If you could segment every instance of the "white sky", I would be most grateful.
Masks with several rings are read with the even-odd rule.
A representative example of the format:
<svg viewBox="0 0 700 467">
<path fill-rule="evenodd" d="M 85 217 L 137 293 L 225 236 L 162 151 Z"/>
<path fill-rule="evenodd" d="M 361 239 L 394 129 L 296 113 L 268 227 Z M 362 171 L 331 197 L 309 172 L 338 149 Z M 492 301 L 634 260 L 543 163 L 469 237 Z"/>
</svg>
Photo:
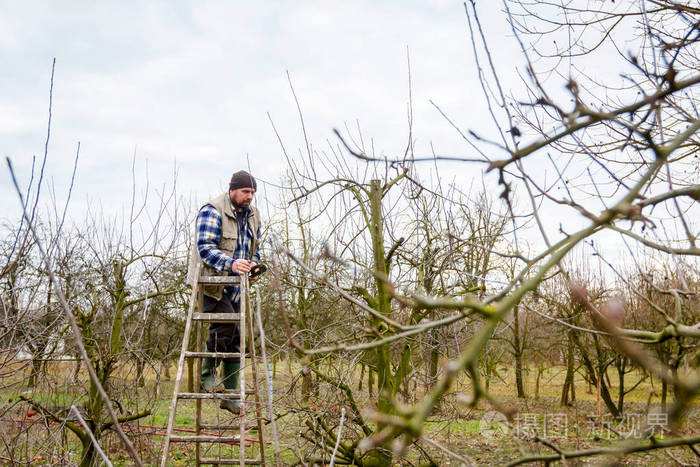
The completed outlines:
<svg viewBox="0 0 700 467">
<path fill-rule="evenodd" d="M 484 110 L 467 42 L 465 13 L 460 1 L 368 2 L 135 2 L 127 6 L 122 2 L 2 2 L 0 8 L 0 154 L 11 157 L 26 184 L 32 155 L 42 156 L 45 139 L 51 59 L 56 56 L 52 134 L 47 171 L 60 192 L 68 180 L 77 142 L 82 144 L 74 209 L 84 203 L 87 196 L 101 199 L 105 207 L 114 206 L 124 198 L 134 151 L 142 174 L 147 159 L 152 184 L 170 179 L 175 161 L 180 172 L 179 191 L 201 199 L 223 187 L 232 172 L 247 165 L 249 154 L 251 171 L 260 178 L 277 181 L 284 160 L 265 112 L 270 112 L 291 153 L 303 144 L 296 108 L 284 73 L 289 70 L 302 106 L 310 137 L 319 146 L 332 137 L 331 129 L 359 120 L 367 139 L 373 136 L 377 150 L 390 155 L 402 150 L 406 141 L 407 66 L 406 47 L 411 51 L 417 149 L 425 151 L 432 140 L 438 151 L 462 153 L 467 149 L 427 100 L 434 99 L 464 127 L 483 127 Z M 498 46 L 507 32 L 504 19 L 497 14 L 488 25 Z M 5 175 L 0 178 L 4 211 L 11 210 L 12 193 Z"/>
<path fill-rule="evenodd" d="M 119 209 L 130 197 L 131 159 L 136 154 L 139 183 L 143 187 L 147 164 L 151 186 L 169 182 L 177 166 L 179 192 L 201 201 L 222 190 L 233 171 L 248 167 L 260 179 L 278 182 L 285 162 L 266 114 L 270 113 L 289 151 L 294 154 L 304 145 L 297 112 L 285 73 L 289 70 L 302 107 L 309 136 L 317 148 L 334 139 L 331 129 L 360 121 L 366 141 L 373 138 L 378 154 L 399 154 L 407 144 L 407 46 L 410 50 L 413 87 L 416 153 L 427 154 L 431 143 L 440 154 L 475 155 L 428 101 L 436 101 L 463 130 L 472 129 L 483 135 L 494 135 L 477 79 L 462 1 L 426 1 L 184 2 L 17 2 L 0 0 L 0 155 L 11 157 L 24 186 L 28 182 L 32 155 L 41 159 L 46 131 L 49 81 L 52 57 L 56 57 L 52 133 L 47 169 L 47 180 L 54 183 L 59 201 L 64 197 L 78 140 L 82 144 L 76 189 L 69 213 L 78 220 L 89 199 L 102 204 L 106 211 Z M 479 12 L 507 93 L 517 88 L 525 65 L 502 12 L 495 4 L 480 3 Z M 0 218 L 17 218 L 17 201 L 4 166 L 0 178 Z M 484 168 L 476 165 L 442 164 L 443 176 L 468 185 Z M 618 60 L 614 54 L 594 57 L 585 65 L 588 74 L 616 76 L 619 71 L 608 66 Z M 547 83 L 561 91 L 563 79 L 553 78 Z M 493 187 L 497 175 L 488 174 L 487 183 Z M 546 225 L 556 233 L 557 221 Z"/>
</svg>

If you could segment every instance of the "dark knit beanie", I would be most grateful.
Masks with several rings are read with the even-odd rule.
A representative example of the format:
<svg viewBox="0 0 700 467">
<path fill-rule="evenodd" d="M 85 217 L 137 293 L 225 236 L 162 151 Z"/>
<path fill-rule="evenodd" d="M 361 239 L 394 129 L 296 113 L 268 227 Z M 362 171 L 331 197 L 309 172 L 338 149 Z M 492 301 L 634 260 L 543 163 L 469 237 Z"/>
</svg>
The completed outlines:
<svg viewBox="0 0 700 467">
<path fill-rule="evenodd" d="M 245 171 L 241 170 L 233 174 L 230 182 L 229 189 L 232 190 L 243 188 L 251 188 L 256 190 L 257 186 L 256 181 L 252 175 Z"/>
</svg>

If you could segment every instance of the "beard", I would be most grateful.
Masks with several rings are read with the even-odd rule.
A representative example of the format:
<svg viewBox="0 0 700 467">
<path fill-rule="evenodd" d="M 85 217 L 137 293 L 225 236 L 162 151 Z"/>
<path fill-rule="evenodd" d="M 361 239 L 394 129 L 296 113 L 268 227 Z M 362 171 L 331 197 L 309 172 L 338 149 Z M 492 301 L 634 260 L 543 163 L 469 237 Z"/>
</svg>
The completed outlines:
<svg viewBox="0 0 700 467">
<path fill-rule="evenodd" d="M 231 198 L 231 202 L 234 207 L 237 208 L 246 208 L 250 206 L 252 200 L 250 201 L 245 201 L 237 202 L 235 199 Z"/>
<path fill-rule="evenodd" d="M 233 203 L 235 206 L 242 207 L 246 207 L 250 205 L 251 204 L 251 200 L 246 201 L 236 202 L 234 199 Z"/>
</svg>

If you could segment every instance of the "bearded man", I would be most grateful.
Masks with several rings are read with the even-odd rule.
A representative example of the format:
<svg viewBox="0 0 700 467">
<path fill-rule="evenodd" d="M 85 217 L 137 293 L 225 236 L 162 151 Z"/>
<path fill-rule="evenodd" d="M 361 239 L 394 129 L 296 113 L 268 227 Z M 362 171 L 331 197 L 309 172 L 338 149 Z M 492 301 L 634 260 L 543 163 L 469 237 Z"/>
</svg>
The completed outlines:
<svg viewBox="0 0 700 467">
<path fill-rule="evenodd" d="M 261 231 L 261 222 L 258 210 L 251 205 L 256 192 L 256 181 L 247 171 L 238 171 L 232 175 L 228 191 L 210 200 L 201 207 L 196 218 L 195 244 L 192 248 L 188 270 L 188 282 L 192 285 L 193 276 L 198 263 L 202 263 L 201 276 L 228 275 L 238 275 L 250 272 L 253 267 L 260 263 L 259 242 Z M 239 284 L 225 286 L 221 285 L 208 285 L 203 287 L 203 313 L 238 313 L 240 309 L 241 291 Z M 219 363 L 223 368 L 223 384 L 226 390 L 238 389 L 239 373 L 240 367 L 238 359 L 223 359 L 205 358 L 202 363 L 201 378 L 201 389 L 208 392 L 214 390 L 217 384 L 216 373 Z M 238 323 L 210 323 L 207 344 L 207 352 L 229 352 L 236 353 L 240 351 L 240 328 Z M 219 407 L 235 414 L 240 413 L 240 401 L 224 399 Z"/>
</svg>

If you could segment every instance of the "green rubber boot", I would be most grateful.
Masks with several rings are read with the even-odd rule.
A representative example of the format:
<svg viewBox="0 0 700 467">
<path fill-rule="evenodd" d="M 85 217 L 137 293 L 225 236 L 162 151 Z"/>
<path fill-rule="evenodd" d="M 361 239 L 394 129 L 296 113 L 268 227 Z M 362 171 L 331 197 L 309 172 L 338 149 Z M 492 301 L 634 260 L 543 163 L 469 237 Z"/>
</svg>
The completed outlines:
<svg viewBox="0 0 700 467">
<path fill-rule="evenodd" d="M 224 387 L 228 390 L 238 390 L 240 364 L 238 360 L 229 361 L 231 360 L 223 360 L 223 381 Z"/>
<path fill-rule="evenodd" d="M 217 385 L 216 378 L 216 360 L 213 358 L 205 358 L 202 363 L 201 374 L 201 388 L 203 391 L 210 392 L 214 390 Z"/>
<path fill-rule="evenodd" d="M 240 364 L 238 361 L 230 361 L 224 360 L 223 365 L 223 377 L 224 375 L 223 383 L 226 390 L 233 391 L 238 389 Z M 228 411 L 235 415 L 240 415 L 241 404 L 240 401 L 236 400 L 225 399 L 220 404 L 220 408 Z"/>
</svg>

